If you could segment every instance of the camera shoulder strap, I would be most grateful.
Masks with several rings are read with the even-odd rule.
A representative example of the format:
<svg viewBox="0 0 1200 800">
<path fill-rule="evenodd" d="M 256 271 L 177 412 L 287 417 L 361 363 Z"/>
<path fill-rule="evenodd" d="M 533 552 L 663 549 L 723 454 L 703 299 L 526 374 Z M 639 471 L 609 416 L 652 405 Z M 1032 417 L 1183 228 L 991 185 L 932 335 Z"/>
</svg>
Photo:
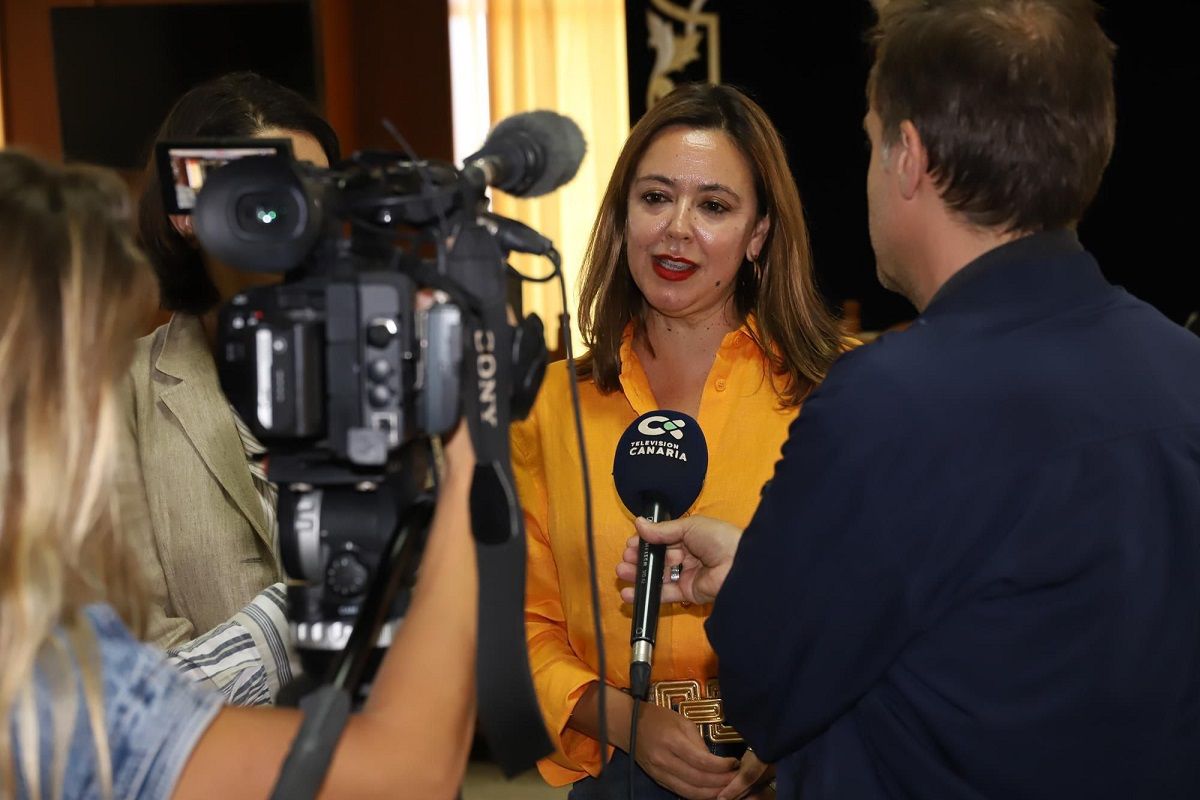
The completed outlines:
<svg viewBox="0 0 1200 800">
<path fill-rule="evenodd" d="M 511 420 L 513 330 L 507 323 L 504 284 L 504 260 L 490 233 L 479 225 L 468 225 L 459 230 L 448 263 L 448 273 L 479 303 L 479 316 L 464 318 L 465 352 L 462 387 L 462 406 L 476 452 L 477 463 L 471 491 L 471 519 L 477 546 L 479 581 L 479 633 L 476 663 L 480 726 L 493 758 L 510 777 L 533 766 L 538 759 L 552 752 L 532 683 L 524 623 L 526 544 L 522 511 L 515 490 L 509 445 L 509 424 Z"/>
</svg>

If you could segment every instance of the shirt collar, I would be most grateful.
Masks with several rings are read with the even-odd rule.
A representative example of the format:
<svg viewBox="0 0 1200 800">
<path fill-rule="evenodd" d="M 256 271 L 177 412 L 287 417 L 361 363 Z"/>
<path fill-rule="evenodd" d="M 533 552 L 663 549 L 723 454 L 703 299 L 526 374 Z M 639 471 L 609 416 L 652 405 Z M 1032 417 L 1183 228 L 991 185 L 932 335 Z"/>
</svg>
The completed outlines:
<svg viewBox="0 0 1200 800">
<path fill-rule="evenodd" d="M 1094 258 L 1083 249 L 1074 231 L 1062 229 L 1032 234 L 996 247 L 967 264 L 947 280 L 934 295 L 921 317 L 926 320 L 966 311 L 985 309 L 1001 311 L 1010 306 L 1025 311 L 1074 305 L 1111 289 Z"/>
<path fill-rule="evenodd" d="M 739 327 L 724 336 L 718 349 L 718 353 L 740 346 L 743 341 L 756 342 L 758 329 L 755 317 L 752 312 Z M 622 365 L 628 363 L 631 358 L 636 358 L 632 347 L 634 334 L 636 327 L 636 322 L 632 319 L 626 325 L 622 334 L 620 349 L 620 356 Z"/>
<path fill-rule="evenodd" d="M 174 313 L 168 322 L 161 350 L 153 364 L 157 370 L 185 382 L 196 382 L 213 381 L 216 377 L 216 365 L 201 320 L 197 317 L 188 314 Z"/>
<path fill-rule="evenodd" d="M 633 407 L 639 414 L 657 408 L 645 373 L 633 347 L 633 341 L 636 324 L 631 320 L 624 329 L 619 352 L 621 368 L 619 378 L 624 393 Z M 754 315 L 750 314 L 740 327 L 724 335 L 716 355 L 717 361 L 730 360 L 747 343 L 753 344 L 757 347 L 755 334 L 757 330 Z"/>
</svg>

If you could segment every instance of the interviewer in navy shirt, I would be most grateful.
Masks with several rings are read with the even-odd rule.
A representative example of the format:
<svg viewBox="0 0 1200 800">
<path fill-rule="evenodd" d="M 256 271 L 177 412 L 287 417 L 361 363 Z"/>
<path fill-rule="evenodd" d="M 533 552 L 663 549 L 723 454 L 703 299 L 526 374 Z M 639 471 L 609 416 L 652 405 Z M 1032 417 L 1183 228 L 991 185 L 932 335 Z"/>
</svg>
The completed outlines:
<svg viewBox="0 0 1200 800">
<path fill-rule="evenodd" d="M 726 523 L 695 517 L 639 529 L 646 538 L 676 544 L 670 559 L 686 567 L 663 599 L 716 603 L 706 629 L 718 656 L 727 717 L 765 761 L 777 762 L 779 795 L 791 798 L 1200 798 L 1200 340 L 1106 280 L 1073 232 L 1102 179 L 1114 142 L 1113 49 L 1085 0 L 889 0 L 877 26 L 865 124 L 872 151 L 868 179 L 871 236 L 881 282 L 908 297 L 922 313 L 911 327 L 844 355 L 804 405 L 756 514 L 741 539 Z"/>
</svg>

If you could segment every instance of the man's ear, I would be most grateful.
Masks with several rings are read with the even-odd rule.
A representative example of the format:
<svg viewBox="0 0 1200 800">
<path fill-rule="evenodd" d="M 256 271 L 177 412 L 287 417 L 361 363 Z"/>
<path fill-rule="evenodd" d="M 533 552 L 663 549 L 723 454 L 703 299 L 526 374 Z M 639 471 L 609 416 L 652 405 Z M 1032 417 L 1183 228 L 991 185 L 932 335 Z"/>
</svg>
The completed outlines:
<svg viewBox="0 0 1200 800">
<path fill-rule="evenodd" d="M 896 142 L 892 145 L 893 155 L 893 170 L 902 196 L 906 199 L 912 199 L 915 195 L 918 187 L 923 179 L 927 176 L 929 160 L 927 151 L 916 128 L 910 120 L 903 120 L 899 126 L 899 135 Z"/>
</svg>

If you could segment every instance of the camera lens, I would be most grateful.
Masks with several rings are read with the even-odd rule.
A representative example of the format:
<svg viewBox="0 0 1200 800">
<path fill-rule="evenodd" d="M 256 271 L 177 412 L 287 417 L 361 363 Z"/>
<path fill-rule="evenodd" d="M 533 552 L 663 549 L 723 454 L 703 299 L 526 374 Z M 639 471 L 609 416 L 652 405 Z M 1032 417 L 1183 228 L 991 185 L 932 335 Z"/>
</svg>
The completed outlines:
<svg viewBox="0 0 1200 800">
<path fill-rule="evenodd" d="M 269 192 L 257 191 L 244 194 L 237 200 L 235 213 L 238 226 L 242 232 L 256 239 L 260 237 L 270 239 L 290 237 L 293 233 L 291 224 L 297 213 L 295 201 L 287 192 Z"/>
<path fill-rule="evenodd" d="M 210 254 L 239 269 L 261 272 L 284 272 L 301 263 L 312 249 L 322 229 L 322 209 L 319 196 L 323 189 L 320 173 L 311 173 L 292 163 L 277 157 L 252 156 L 233 161 L 213 171 L 198 195 L 193 214 L 193 224 L 198 239 Z"/>
</svg>

